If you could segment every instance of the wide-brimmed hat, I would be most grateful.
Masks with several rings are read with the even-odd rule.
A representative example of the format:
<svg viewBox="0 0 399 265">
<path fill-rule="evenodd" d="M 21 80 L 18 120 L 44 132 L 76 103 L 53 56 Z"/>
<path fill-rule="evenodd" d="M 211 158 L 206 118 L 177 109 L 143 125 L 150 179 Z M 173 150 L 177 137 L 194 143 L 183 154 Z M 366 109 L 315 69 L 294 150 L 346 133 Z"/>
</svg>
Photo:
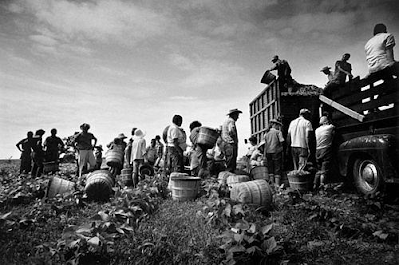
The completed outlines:
<svg viewBox="0 0 399 265">
<path fill-rule="evenodd" d="M 90 125 L 86 123 L 82 123 L 84 124 L 80 125 L 80 129 L 83 129 L 81 130 L 86 129 L 88 129 L 86 130 L 90 129 Z"/>
<path fill-rule="evenodd" d="M 275 55 L 273 56 L 271 61 L 274 62 L 279 59 L 278 55 Z"/>
<path fill-rule="evenodd" d="M 300 110 L 299 114 L 301 115 L 306 114 L 310 114 L 311 113 L 308 109 L 304 108 Z"/>
<path fill-rule="evenodd" d="M 117 138 L 121 139 L 125 139 L 128 137 L 126 136 L 122 133 L 120 133 L 117 137 Z"/>
<path fill-rule="evenodd" d="M 326 66 L 324 67 L 319 71 L 324 72 L 328 71 L 332 68 L 331 67 Z"/>
<path fill-rule="evenodd" d="M 226 114 L 229 115 L 230 115 L 234 113 L 242 113 L 242 111 L 237 109 L 237 108 L 234 109 L 228 110 L 230 111 Z"/>
<path fill-rule="evenodd" d="M 283 124 L 279 121 L 275 119 L 272 119 L 268 122 L 271 123 L 272 123 L 282 126 Z"/>
<path fill-rule="evenodd" d="M 44 135 L 45 133 L 46 132 L 42 129 L 40 129 L 36 131 L 35 134 L 36 135 Z"/>
<path fill-rule="evenodd" d="M 137 129 L 134 134 L 135 137 L 138 138 L 143 138 L 145 135 L 145 131 L 144 133 L 141 129 Z"/>
<path fill-rule="evenodd" d="M 94 148 L 99 149 L 97 150 L 103 151 L 102 145 L 97 145 L 99 146 L 95 146 Z"/>
</svg>

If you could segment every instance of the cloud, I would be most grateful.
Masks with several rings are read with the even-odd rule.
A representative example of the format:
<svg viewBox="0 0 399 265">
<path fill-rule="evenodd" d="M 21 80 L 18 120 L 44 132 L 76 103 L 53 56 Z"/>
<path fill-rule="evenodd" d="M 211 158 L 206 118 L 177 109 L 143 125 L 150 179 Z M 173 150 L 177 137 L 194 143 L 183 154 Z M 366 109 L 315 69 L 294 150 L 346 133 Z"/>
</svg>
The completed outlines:
<svg viewBox="0 0 399 265">
<path fill-rule="evenodd" d="M 23 13 L 34 18 L 31 29 L 42 34 L 30 35 L 30 39 L 41 45 L 57 47 L 58 43 L 62 44 L 79 43 L 80 45 L 84 44 L 88 41 L 98 41 L 104 43 L 111 43 L 115 41 L 119 42 L 119 44 L 130 45 L 145 39 L 162 34 L 165 30 L 165 25 L 167 25 L 167 19 L 157 12 L 127 1 L 116 0 L 112 1 L 101 0 L 97 1 L 78 1 L 56 0 L 22 0 L 11 4 L 10 3 L 8 11 L 16 13 Z"/>
</svg>

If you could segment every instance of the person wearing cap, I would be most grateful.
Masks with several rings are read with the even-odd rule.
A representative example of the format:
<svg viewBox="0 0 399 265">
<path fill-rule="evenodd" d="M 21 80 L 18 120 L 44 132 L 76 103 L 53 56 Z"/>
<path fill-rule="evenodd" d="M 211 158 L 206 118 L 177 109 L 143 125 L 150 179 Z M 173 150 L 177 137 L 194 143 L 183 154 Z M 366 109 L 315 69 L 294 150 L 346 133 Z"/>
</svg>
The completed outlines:
<svg viewBox="0 0 399 265">
<path fill-rule="evenodd" d="M 228 117 L 222 125 L 221 131 L 221 135 L 222 141 L 220 148 L 225 158 L 226 162 L 226 171 L 235 172 L 237 164 L 238 148 L 238 138 L 237 129 L 235 124 L 239 117 L 239 115 L 242 111 L 235 109 L 231 109 L 227 115 Z"/>
<path fill-rule="evenodd" d="M 330 169 L 332 156 L 332 145 L 333 139 L 335 132 L 335 126 L 331 124 L 327 116 L 322 116 L 319 122 L 320 126 L 315 130 L 316 144 L 316 162 L 318 171 L 315 176 L 313 189 L 315 190 L 318 188 L 323 188 L 326 180 L 328 178 L 328 174 Z"/>
<path fill-rule="evenodd" d="M 172 119 L 172 124 L 168 128 L 166 133 L 167 153 L 167 159 L 169 166 L 169 170 L 172 172 L 183 172 L 184 168 L 184 152 L 187 146 L 186 141 L 186 135 L 184 131 L 181 127 L 183 120 L 182 116 L 178 115 L 174 115 Z"/>
<path fill-rule="evenodd" d="M 45 153 L 43 149 L 42 142 L 42 137 L 45 133 L 45 131 L 41 129 L 40 129 L 36 131 L 34 136 L 33 137 L 32 144 L 31 149 L 32 147 L 32 155 L 33 165 L 32 169 L 31 174 L 34 177 L 40 177 L 43 172 L 43 164 L 45 156 Z"/>
<path fill-rule="evenodd" d="M 62 150 L 64 150 L 64 143 L 61 138 L 60 139 L 57 135 L 57 131 L 54 127 L 51 131 L 51 136 L 47 137 L 44 142 L 43 144 L 45 151 L 45 158 L 47 162 L 58 162 L 59 160 L 59 156 Z"/>
<path fill-rule="evenodd" d="M 271 182 L 280 185 L 280 181 L 282 172 L 283 158 L 283 148 L 284 138 L 281 131 L 282 123 L 274 118 L 269 121 L 269 128 L 266 132 L 264 136 L 264 164 L 266 164 L 268 168 L 269 176 Z"/>
<path fill-rule="evenodd" d="M 365 45 L 365 49 L 366 57 L 368 68 L 370 74 L 386 69 L 389 71 L 394 70 L 396 65 L 396 70 L 399 69 L 398 62 L 395 61 L 393 49 L 395 45 L 395 40 L 392 34 L 387 32 L 387 28 L 385 24 L 380 23 L 375 25 L 373 33 L 373 37 L 367 41 Z"/>
<path fill-rule="evenodd" d="M 281 60 L 278 55 L 274 55 L 276 56 L 273 56 L 272 61 L 274 65 L 270 70 L 270 71 L 277 70 L 277 73 L 280 87 L 280 91 L 292 91 L 293 81 L 291 74 L 291 68 L 289 64 L 286 60 Z"/>
<path fill-rule="evenodd" d="M 144 163 L 144 161 L 146 153 L 146 142 L 144 138 L 145 134 L 144 133 L 141 129 L 136 129 L 133 138 L 131 153 L 130 161 L 133 168 L 133 186 L 136 187 L 139 181 L 139 169 Z"/>
<path fill-rule="evenodd" d="M 301 109 L 299 113 L 299 117 L 291 121 L 288 129 L 287 140 L 287 146 L 290 147 L 293 162 L 294 170 L 303 170 L 307 164 L 308 158 L 312 149 L 311 146 L 313 142 L 312 136 L 313 128 L 311 122 L 309 121 L 311 114 L 308 109 Z"/>
<path fill-rule="evenodd" d="M 84 123 L 80 126 L 81 132 L 75 136 L 74 145 L 78 152 L 79 168 L 79 178 L 82 178 L 83 168 L 88 166 L 88 171 L 92 171 L 96 165 L 96 161 L 93 152 L 94 147 L 97 143 L 97 139 L 92 133 L 88 132 L 90 125 L 86 123 Z"/>
<path fill-rule="evenodd" d="M 20 173 L 28 173 L 31 171 L 32 167 L 32 158 L 31 156 L 33 140 L 33 133 L 34 132 L 30 131 L 27 134 L 27 138 L 25 138 L 19 141 L 16 145 L 16 146 L 21 153 L 20 161 Z"/>
<path fill-rule="evenodd" d="M 103 150 L 102 145 L 97 145 L 99 146 L 94 146 L 94 156 L 96 161 L 95 170 L 99 170 L 101 169 L 102 161 L 103 160 L 102 157 L 102 152 Z"/>
<path fill-rule="evenodd" d="M 343 54 L 343 55 L 341 60 L 336 61 L 335 66 L 334 74 L 334 78 L 337 80 L 340 85 L 344 85 L 346 81 L 346 77 L 348 76 L 349 77 L 349 81 L 352 80 L 353 76 L 351 72 L 352 70 L 351 64 L 348 61 L 350 57 L 350 54 L 348 53 Z"/>
</svg>

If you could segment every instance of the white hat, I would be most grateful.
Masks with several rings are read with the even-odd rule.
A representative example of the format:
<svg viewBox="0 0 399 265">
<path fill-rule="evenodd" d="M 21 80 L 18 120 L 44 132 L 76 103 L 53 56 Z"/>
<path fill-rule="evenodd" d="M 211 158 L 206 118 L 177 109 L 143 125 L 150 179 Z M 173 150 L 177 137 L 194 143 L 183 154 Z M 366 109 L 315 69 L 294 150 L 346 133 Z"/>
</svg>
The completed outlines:
<svg viewBox="0 0 399 265">
<path fill-rule="evenodd" d="M 134 134 L 135 137 L 138 138 L 143 138 L 145 135 L 145 131 L 144 133 L 141 129 L 137 129 Z"/>
</svg>

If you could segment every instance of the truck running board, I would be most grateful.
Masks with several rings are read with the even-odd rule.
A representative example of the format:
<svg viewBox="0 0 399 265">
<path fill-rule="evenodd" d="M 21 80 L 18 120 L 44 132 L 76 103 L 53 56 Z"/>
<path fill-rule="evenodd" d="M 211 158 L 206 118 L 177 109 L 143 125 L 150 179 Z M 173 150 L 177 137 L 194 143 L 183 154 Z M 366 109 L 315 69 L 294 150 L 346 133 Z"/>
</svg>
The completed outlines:
<svg viewBox="0 0 399 265">
<path fill-rule="evenodd" d="M 330 99 L 322 95 L 319 95 L 319 99 L 324 103 L 330 106 L 347 115 L 361 122 L 364 120 L 365 116 L 354 111 L 342 105 L 337 102 Z"/>
</svg>

